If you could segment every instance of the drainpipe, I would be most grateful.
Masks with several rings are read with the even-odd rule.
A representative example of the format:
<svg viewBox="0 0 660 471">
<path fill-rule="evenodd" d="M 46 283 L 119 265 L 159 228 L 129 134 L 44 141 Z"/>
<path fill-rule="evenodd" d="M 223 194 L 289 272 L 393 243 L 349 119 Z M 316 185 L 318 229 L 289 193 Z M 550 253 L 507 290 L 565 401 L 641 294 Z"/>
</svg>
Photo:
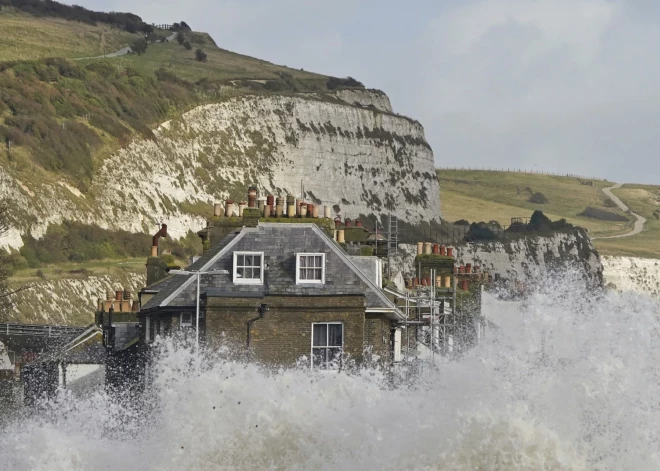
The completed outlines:
<svg viewBox="0 0 660 471">
<path fill-rule="evenodd" d="M 260 314 L 256 317 L 247 321 L 247 348 L 249 348 L 251 343 L 251 327 L 253 323 L 260 319 L 264 319 L 265 313 L 269 310 L 269 306 L 266 304 L 260 304 L 257 310 Z"/>
</svg>

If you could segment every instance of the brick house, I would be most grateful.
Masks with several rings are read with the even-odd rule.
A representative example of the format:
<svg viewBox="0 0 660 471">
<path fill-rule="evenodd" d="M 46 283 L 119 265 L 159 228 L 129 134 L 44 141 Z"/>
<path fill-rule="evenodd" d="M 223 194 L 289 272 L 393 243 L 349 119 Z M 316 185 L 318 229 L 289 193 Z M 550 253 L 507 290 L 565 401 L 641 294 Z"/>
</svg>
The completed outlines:
<svg viewBox="0 0 660 471">
<path fill-rule="evenodd" d="M 380 260 L 375 257 L 352 257 L 316 223 L 277 223 L 259 222 L 250 227 L 235 228 L 201 256 L 188 270 L 197 271 L 226 270 L 228 274 L 202 275 L 200 279 L 200 340 L 213 349 L 226 345 L 234 351 L 266 364 L 277 365 L 294 365 L 303 358 L 313 368 L 338 368 L 352 361 L 358 362 L 375 357 L 387 361 L 394 357 L 396 324 L 403 320 L 403 314 L 383 292 Z M 139 313 L 142 343 L 147 346 L 159 335 L 169 335 L 179 331 L 194 332 L 196 321 L 196 275 L 171 275 L 145 288 L 140 294 L 141 308 Z"/>
</svg>

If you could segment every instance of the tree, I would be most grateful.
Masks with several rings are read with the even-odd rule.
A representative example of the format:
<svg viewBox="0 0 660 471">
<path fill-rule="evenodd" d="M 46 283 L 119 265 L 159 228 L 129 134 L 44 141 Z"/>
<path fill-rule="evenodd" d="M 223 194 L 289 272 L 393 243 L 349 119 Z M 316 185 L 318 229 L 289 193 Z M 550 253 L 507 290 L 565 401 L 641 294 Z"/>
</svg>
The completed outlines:
<svg viewBox="0 0 660 471">
<path fill-rule="evenodd" d="M 536 192 L 532 194 L 528 200 L 529 202 L 537 204 L 548 204 L 549 202 L 547 198 L 543 193 L 539 192 Z"/>
<path fill-rule="evenodd" d="M 148 45 L 147 41 L 143 38 L 139 38 L 132 43 L 131 48 L 131 49 L 139 55 L 140 55 L 145 52 L 146 52 Z"/>
<path fill-rule="evenodd" d="M 191 50 L 192 48 L 192 43 L 191 45 L 190 41 L 186 40 L 183 44 L 186 50 Z"/>
<path fill-rule="evenodd" d="M 200 48 L 196 50 L 195 55 L 196 60 L 202 62 L 206 62 L 207 60 L 207 55 L 204 50 L 203 50 Z"/>
<path fill-rule="evenodd" d="M 141 26 L 141 31 L 145 33 L 146 34 L 152 33 L 154 31 L 154 27 L 153 26 L 146 23 L 143 23 Z"/>
<path fill-rule="evenodd" d="M 529 225 L 536 229 L 541 230 L 546 230 L 550 229 L 552 225 L 552 221 L 540 211 L 536 210 L 532 215 L 530 220 Z"/>
<path fill-rule="evenodd" d="M 182 31 L 192 31 L 192 29 L 190 27 L 185 21 L 181 21 L 180 26 Z"/>
<path fill-rule="evenodd" d="M 176 39 L 179 45 L 183 45 L 186 40 L 185 36 L 183 32 L 179 31 L 176 36 Z"/>
</svg>

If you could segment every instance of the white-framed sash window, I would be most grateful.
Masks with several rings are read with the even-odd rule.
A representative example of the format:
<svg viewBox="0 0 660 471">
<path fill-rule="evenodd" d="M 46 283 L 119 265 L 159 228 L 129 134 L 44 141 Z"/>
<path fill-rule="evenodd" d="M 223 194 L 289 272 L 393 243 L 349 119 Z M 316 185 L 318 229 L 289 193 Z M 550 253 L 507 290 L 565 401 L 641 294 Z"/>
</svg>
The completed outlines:
<svg viewBox="0 0 660 471">
<path fill-rule="evenodd" d="M 263 284 L 264 268 L 264 252 L 234 252 L 233 257 L 233 282 L 236 284 Z"/>
<path fill-rule="evenodd" d="M 309 283 L 314 284 L 325 284 L 325 253 L 299 253 L 296 257 L 296 284 L 305 284 Z"/>
<path fill-rule="evenodd" d="M 191 328 L 193 325 L 193 314 L 188 312 L 188 313 L 185 312 L 180 314 L 180 327 L 185 328 Z"/>
<path fill-rule="evenodd" d="M 311 367 L 321 369 L 328 370 L 339 369 L 341 365 L 344 335 L 343 323 L 339 322 L 312 323 L 312 336 Z"/>
</svg>

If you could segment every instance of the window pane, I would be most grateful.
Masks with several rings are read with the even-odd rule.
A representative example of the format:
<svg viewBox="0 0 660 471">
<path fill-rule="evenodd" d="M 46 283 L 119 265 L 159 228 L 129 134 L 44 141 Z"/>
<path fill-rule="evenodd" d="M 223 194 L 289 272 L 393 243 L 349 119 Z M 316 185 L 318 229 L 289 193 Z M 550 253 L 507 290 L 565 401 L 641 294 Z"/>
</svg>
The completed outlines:
<svg viewBox="0 0 660 471">
<path fill-rule="evenodd" d="M 313 324 L 313 346 L 327 346 L 327 324 Z"/>
<path fill-rule="evenodd" d="M 261 255 L 254 255 L 253 258 L 253 266 L 258 267 L 262 266 L 261 265 Z"/>
<path fill-rule="evenodd" d="M 252 260 L 253 256 L 251 255 L 246 255 L 245 258 L 245 266 L 252 266 Z"/>
<path fill-rule="evenodd" d="M 317 368 L 323 368 L 327 360 L 326 361 L 327 348 L 315 348 L 312 350 L 313 362 L 313 366 Z"/>
<path fill-rule="evenodd" d="M 311 275 L 313 280 L 322 280 L 322 269 L 318 268 L 316 269 L 314 269 Z"/>
<path fill-rule="evenodd" d="M 253 277 L 253 268 L 249 267 L 246 267 L 245 270 L 245 278 L 248 279 L 252 279 Z"/>
<path fill-rule="evenodd" d="M 301 268 L 305 268 L 307 265 L 307 257 L 305 256 L 300 256 L 299 259 L 299 267 Z"/>
<path fill-rule="evenodd" d="M 244 274 L 245 270 L 244 268 L 237 268 L 237 277 L 240 278 L 244 278 L 245 272 Z"/>
<path fill-rule="evenodd" d="M 331 363 L 333 368 L 337 368 L 340 366 L 341 358 L 341 349 L 339 348 L 328 348 L 327 351 L 327 361 Z"/>
<path fill-rule="evenodd" d="M 238 255 L 237 258 L 237 266 L 244 266 L 245 264 L 245 256 L 243 255 Z"/>
<path fill-rule="evenodd" d="M 322 256 L 315 256 L 315 264 L 314 266 L 318 268 L 322 267 Z"/>
<path fill-rule="evenodd" d="M 260 279 L 261 277 L 261 268 L 254 268 L 252 274 L 253 278 L 256 279 Z"/>
<path fill-rule="evenodd" d="M 342 324 L 328 324 L 328 346 L 335 346 L 339 347 L 343 346 L 342 329 Z"/>
</svg>

